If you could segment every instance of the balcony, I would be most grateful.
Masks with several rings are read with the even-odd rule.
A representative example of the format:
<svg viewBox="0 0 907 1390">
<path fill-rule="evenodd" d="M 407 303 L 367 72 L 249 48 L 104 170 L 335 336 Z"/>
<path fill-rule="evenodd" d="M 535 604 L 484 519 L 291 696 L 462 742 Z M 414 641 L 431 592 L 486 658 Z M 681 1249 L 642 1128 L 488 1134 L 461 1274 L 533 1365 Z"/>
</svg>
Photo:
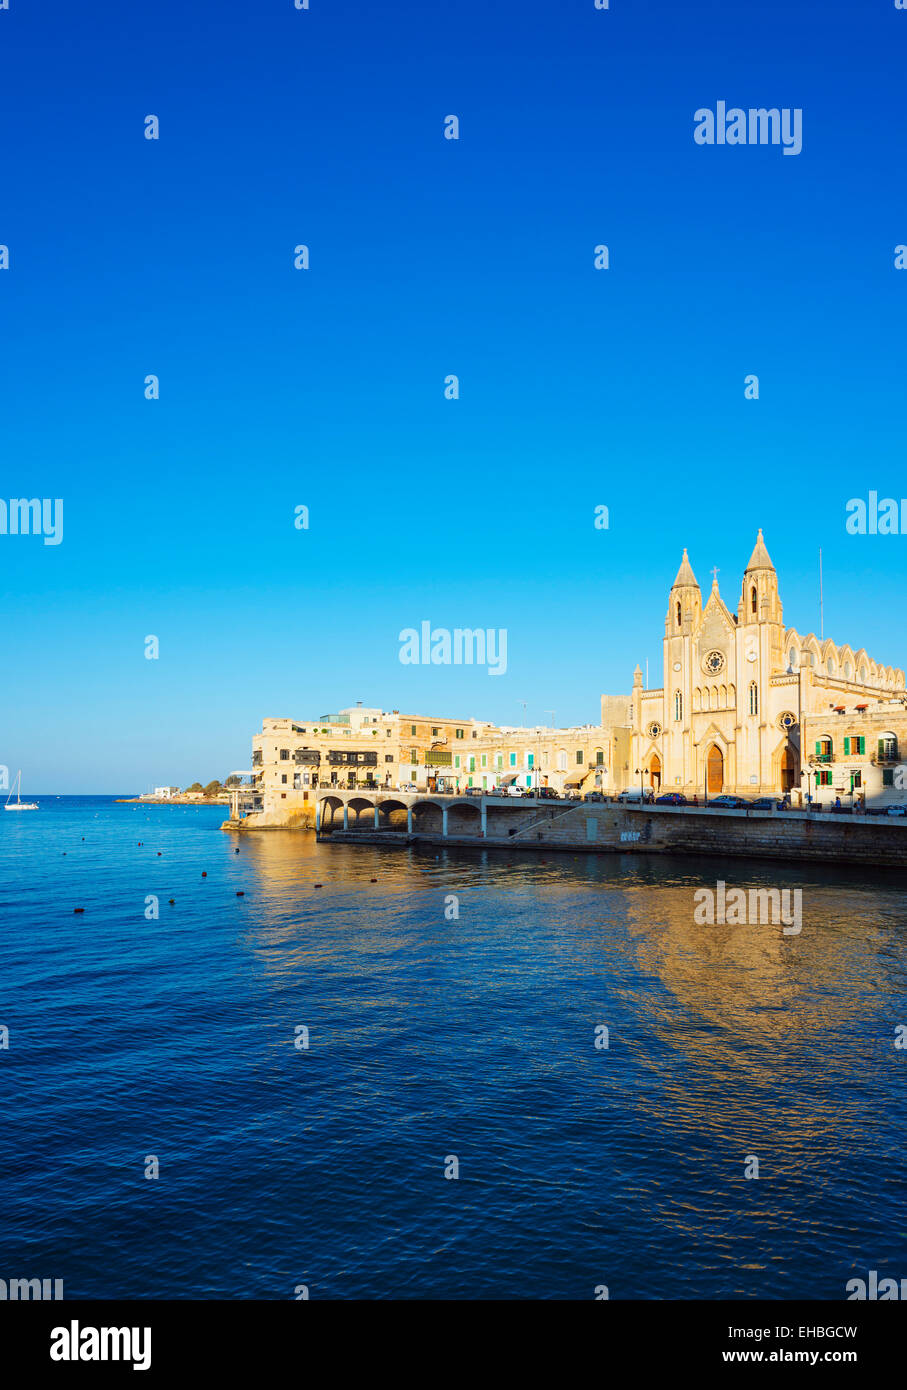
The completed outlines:
<svg viewBox="0 0 907 1390">
<path fill-rule="evenodd" d="M 834 755 L 831 751 L 809 755 L 809 761 L 813 763 L 822 764 L 830 764 L 834 762 Z"/>
</svg>

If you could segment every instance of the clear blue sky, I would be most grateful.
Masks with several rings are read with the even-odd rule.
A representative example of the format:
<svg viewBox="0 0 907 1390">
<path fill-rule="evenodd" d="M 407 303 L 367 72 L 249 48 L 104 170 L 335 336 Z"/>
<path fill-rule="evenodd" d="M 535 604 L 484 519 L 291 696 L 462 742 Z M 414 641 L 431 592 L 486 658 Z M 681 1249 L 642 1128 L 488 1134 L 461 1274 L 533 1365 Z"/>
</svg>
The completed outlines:
<svg viewBox="0 0 907 1390">
<path fill-rule="evenodd" d="M 907 537 L 848 537 L 844 503 L 871 490 L 904 495 L 906 273 L 893 270 L 894 245 L 907 241 L 904 84 L 907 17 L 890 3 L 680 3 L 617 0 L 603 13 L 589 0 L 460 0 L 456 4 L 312 0 L 309 12 L 277 3 L 25 4 L 0 13 L 0 242 L 10 246 L 11 270 L 0 272 L 2 495 L 64 498 L 64 543 L 0 535 L 3 658 L 0 757 L 32 792 L 137 790 L 248 767 L 250 738 L 264 715 L 310 717 L 353 702 L 515 723 L 545 721 L 596 721 L 599 693 L 628 691 L 637 660 L 658 677 L 667 593 L 685 544 L 704 588 L 714 563 L 731 607 L 759 525 L 779 572 L 786 619 L 804 631 L 818 626 L 817 548 L 825 552 L 825 635 L 907 666 L 903 606 Z M 435 626 L 507 628 L 509 672 L 497 679 L 474 667 L 402 667 L 397 633 L 428 618 Z M 803 108 L 803 152 L 695 145 L 693 111 L 716 103 Z M 311 270 L 292 269 L 295 244 L 311 246 Z M 610 246 L 611 270 L 592 269 L 596 243 Z M 144 400 L 145 374 L 160 375 L 161 400 Z M 744 400 L 745 374 L 760 375 L 761 400 Z M 461 400 L 443 399 L 446 374 L 459 374 Z M 593 529 L 595 505 L 610 507 L 611 530 Z M 459 116 L 460 141 L 442 139 L 442 120 Z M 143 139 L 146 114 L 160 117 L 160 141 Z M 293 529 L 295 505 L 310 507 L 310 530 Z M 144 636 L 159 636 L 160 660 L 144 660 Z"/>
</svg>

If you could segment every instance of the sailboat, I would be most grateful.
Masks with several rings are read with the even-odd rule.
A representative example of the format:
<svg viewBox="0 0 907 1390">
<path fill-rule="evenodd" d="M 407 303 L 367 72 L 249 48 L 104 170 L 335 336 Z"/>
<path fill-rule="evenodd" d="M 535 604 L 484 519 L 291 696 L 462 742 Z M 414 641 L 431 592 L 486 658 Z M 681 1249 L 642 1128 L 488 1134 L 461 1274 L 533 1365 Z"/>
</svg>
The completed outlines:
<svg viewBox="0 0 907 1390">
<path fill-rule="evenodd" d="M 7 799 L 4 810 L 9 811 L 22 811 L 39 809 L 38 803 L 29 803 L 21 801 L 21 770 L 18 771 L 17 777 Z M 12 798 L 14 790 L 16 793 L 16 802 L 12 804 Z"/>
</svg>

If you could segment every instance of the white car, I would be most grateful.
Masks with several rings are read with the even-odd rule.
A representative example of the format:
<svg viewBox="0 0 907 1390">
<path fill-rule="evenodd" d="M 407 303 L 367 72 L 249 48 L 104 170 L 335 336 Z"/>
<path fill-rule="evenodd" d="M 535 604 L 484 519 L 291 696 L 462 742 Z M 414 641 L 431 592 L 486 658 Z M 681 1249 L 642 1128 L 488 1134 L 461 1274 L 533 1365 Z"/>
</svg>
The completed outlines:
<svg viewBox="0 0 907 1390">
<path fill-rule="evenodd" d="M 907 816 L 907 805 L 900 804 L 902 805 L 892 805 L 887 808 L 886 814 L 890 816 Z"/>
<path fill-rule="evenodd" d="M 524 789 L 515 784 L 509 784 L 498 788 L 498 795 L 514 797 L 521 797 Z"/>
</svg>

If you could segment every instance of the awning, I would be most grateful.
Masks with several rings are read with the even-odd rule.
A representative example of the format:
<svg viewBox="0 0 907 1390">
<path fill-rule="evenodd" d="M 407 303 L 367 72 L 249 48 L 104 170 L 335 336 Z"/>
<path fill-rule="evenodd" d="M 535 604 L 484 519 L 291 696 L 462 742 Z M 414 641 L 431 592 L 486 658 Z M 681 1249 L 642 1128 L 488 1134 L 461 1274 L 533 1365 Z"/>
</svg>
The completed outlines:
<svg viewBox="0 0 907 1390">
<path fill-rule="evenodd" d="M 855 707 L 856 710 L 860 711 L 868 709 L 868 704 L 857 704 Z"/>
</svg>

